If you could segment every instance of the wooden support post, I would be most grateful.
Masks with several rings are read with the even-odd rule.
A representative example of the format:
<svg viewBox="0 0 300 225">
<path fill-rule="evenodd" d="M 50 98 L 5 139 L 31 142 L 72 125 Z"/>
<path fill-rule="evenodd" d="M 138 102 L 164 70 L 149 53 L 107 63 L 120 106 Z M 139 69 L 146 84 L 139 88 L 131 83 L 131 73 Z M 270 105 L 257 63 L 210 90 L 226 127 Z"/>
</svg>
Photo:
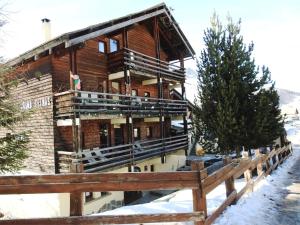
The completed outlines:
<svg viewBox="0 0 300 225">
<path fill-rule="evenodd" d="M 234 181 L 234 177 L 232 176 L 230 177 L 226 180 L 225 179 L 226 195 L 227 197 L 230 196 L 231 193 L 237 190 L 235 190 Z M 230 164 L 232 161 L 233 160 L 229 157 L 225 157 L 223 160 L 224 165 Z"/>
<path fill-rule="evenodd" d="M 266 167 L 266 174 L 267 176 L 269 172 L 267 171 L 269 171 L 271 166 L 270 163 L 269 153 L 267 153 L 266 156 L 267 158 L 265 162 L 266 164 L 265 163 Z"/>
<path fill-rule="evenodd" d="M 264 173 L 263 170 L 262 161 L 260 161 L 257 165 L 257 172 L 258 176 L 260 176 Z M 256 148 L 255 153 L 256 158 L 261 158 L 262 156 L 262 154 L 261 154 L 259 149 L 257 149 Z"/>
<path fill-rule="evenodd" d="M 194 189 L 192 190 L 193 198 L 193 211 L 197 212 L 201 211 L 199 212 L 203 211 L 205 219 L 207 216 L 207 209 L 206 194 L 203 190 L 202 181 L 205 177 L 201 177 L 201 175 L 200 171 L 204 169 L 204 163 L 203 161 L 195 160 L 196 161 L 191 161 L 191 170 L 194 171 L 198 171 L 199 173 L 199 178 L 198 183 L 199 181 L 199 187 L 198 189 Z M 206 224 L 202 221 L 197 221 L 193 223 L 196 225 L 202 225 Z"/>
<path fill-rule="evenodd" d="M 81 151 L 82 149 L 81 137 L 81 133 L 80 116 L 78 117 L 79 121 L 79 125 L 77 127 L 76 120 L 77 116 L 75 112 L 72 117 L 72 137 L 73 151 L 76 152 Z M 73 74 L 77 74 L 77 64 L 76 53 L 76 49 L 72 48 L 70 48 L 69 53 L 69 66 L 70 70 Z M 73 79 L 70 75 L 70 90 L 74 90 L 75 89 Z M 77 93 L 74 94 L 77 95 Z"/>
<path fill-rule="evenodd" d="M 70 193 L 70 216 L 82 216 L 83 214 L 83 209 L 84 193 L 80 192 L 74 192 Z M 77 163 L 75 164 L 71 164 L 70 172 L 73 173 L 82 173 L 83 171 L 83 164 Z M 75 183 L 74 185 L 76 185 Z"/>
<path fill-rule="evenodd" d="M 253 183 L 252 176 L 252 171 L 251 169 L 247 169 L 244 173 L 244 177 L 247 185 L 247 183 Z M 242 154 L 242 158 L 244 159 L 248 159 L 250 158 L 248 152 L 245 152 L 245 150 Z M 251 185 L 251 192 L 253 192 L 253 185 Z"/>
</svg>

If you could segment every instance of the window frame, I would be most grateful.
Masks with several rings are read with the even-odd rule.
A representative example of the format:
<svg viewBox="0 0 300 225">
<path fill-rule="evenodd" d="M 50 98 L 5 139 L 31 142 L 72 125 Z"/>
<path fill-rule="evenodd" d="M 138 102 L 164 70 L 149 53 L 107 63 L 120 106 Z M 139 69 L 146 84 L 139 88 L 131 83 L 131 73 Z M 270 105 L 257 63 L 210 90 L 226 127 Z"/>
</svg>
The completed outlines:
<svg viewBox="0 0 300 225">
<path fill-rule="evenodd" d="M 119 49 L 120 46 L 119 41 L 118 39 L 110 38 L 109 41 L 109 53 L 113 53 L 119 51 L 120 47 Z M 116 43 L 116 50 L 114 51 L 112 51 L 112 42 L 115 41 Z"/>
<path fill-rule="evenodd" d="M 98 43 L 98 53 L 102 54 L 106 54 L 107 50 L 106 43 L 105 41 L 99 40 Z M 104 44 L 103 45 L 103 51 L 104 52 L 100 51 L 100 43 Z"/>
</svg>

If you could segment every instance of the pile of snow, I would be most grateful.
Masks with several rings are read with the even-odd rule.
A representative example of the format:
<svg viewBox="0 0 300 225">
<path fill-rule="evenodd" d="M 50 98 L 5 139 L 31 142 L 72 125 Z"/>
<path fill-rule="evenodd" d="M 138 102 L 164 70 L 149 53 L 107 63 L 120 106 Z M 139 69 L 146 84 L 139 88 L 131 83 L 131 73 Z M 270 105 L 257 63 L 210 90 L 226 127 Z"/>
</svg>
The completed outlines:
<svg viewBox="0 0 300 225">
<path fill-rule="evenodd" d="M 3 219 L 18 218 L 27 218 L 56 217 L 60 215 L 59 209 L 60 207 L 59 194 L 24 194 L 20 195 L 0 195 L 0 212 L 4 215 Z M 13 175 L 40 175 L 40 173 L 35 172 L 27 170 L 22 170 L 16 174 Z M 8 176 L 13 174 L 4 174 Z"/>
</svg>

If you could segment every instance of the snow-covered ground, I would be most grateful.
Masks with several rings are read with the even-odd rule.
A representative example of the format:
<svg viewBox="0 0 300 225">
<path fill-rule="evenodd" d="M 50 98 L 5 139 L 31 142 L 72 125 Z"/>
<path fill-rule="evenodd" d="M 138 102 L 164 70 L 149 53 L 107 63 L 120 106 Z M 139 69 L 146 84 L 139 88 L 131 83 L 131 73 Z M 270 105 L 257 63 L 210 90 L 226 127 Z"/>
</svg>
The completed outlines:
<svg viewBox="0 0 300 225">
<path fill-rule="evenodd" d="M 291 157 L 269 176 L 263 180 L 255 187 L 254 192 L 244 196 L 237 204 L 229 207 L 227 209 L 219 219 L 215 223 L 215 225 L 258 225 L 262 224 L 271 225 L 277 224 L 276 219 L 277 212 L 279 205 L 284 193 L 286 193 L 287 189 L 286 183 L 288 182 L 289 176 L 287 176 L 291 168 L 300 156 L 300 129 L 291 126 L 287 126 L 288 139 L 293 143 L 294 147 L 294 151 Z"/>
<path fill-rule="evenodd" d="M 294 153 L 288 160 L 269 176 L 257 185 L 254 192 L 243 196 L 236 205 L 228 207 L 221 217 L 219 217 L 215 223 L 217 225 L 247 225 L 264 224 L 271 225 L 276 213 L 276 204 L 282 196 L 281 193 L 286 189 L 285 184 L 287 177 L 286 175 L 293 164 L 300 155 L 300 128 L 296 126 L 288 125 L 286 127 L 289 140 L 294 144 Z M 0 196 L 0 211 L 6 215 L 7 218 L 51 217 L 58 216 L 59 213 L 58 208 L 61 203 L 57 194 L 48 194 L 42 195 L 14 195 Z M 161 213 L 184 212 L 192 212 L 192 194 L 191 190 L 182 190 L 146 204 L 130 206 L 126 206 L 113 210 L 102 213 L 100 215 L 118 215 L 141 214 Z M 226 196 L 224 183 L 207 195 L 208 214 L 211 214 L 224 201 Z M 235 180 L 235 186 L 238 192 L 245 184 L 244 179 Z M 158 223 L 161 224 L 172 224 L 176 225 L 193 224 L 186 222 L 179 222 L 177 223 Z"/>
<path fill-rule="evenodd" d="M 300 144 L 300 129 L 289 125 L 287 127 L 288 139 L 292 141 L 294 145 L 294 151 L 293 155 L 288 160 L 269 176 L 263 180 L 255 187 L 254 192 L 246 194 L 238 201 L 238 203 L 227 208 L 225 212 L 215 222 L 216 225 L 252 225 L 265 224 L 272 225 L 276 214 L 276 207 L 273 206 L 280 200 L 282 196 L 281 194 L 285 188 L 286 179 L 288 179 L 286 175 L 293 164 L 300 156 L 300 148 L 296 148 L 295 145 Z M 192 194 L 191 190 L 182 190 L 150 203 L 138 205 L 122 207 L 114 210 L 102 213 L 99 215 L 119 215 L 140 214 L 163 213 L 186 212 L 192 212 Z M 224 183 L 207 195 L 208 214 L 210 214 L 222 204 L 226 196 Z M 238 192 L 245 184 L 243 179 L 239 180 L 235 180 L 235 186 Z M 159 223 L 162 224 L 175 224 L 177 225 L 192 224 L 187 222 L 179 222 L 177 223 Z"/>
<path fill-rule="evenodd" d="M 21 195 L 0 195 L 0 212 L 4 214 L 4 219 L 13 218 L 28 218 L 55 217 L 60 215 L 59 209 L 61 204 L 60 199 L 60 194 L 23 194 Z M 14 175 L 41 175 L 35 172 L 26 170 L 23 170 Z M 11 175 L 10 173 L 5 175 Z"/>
</svg>

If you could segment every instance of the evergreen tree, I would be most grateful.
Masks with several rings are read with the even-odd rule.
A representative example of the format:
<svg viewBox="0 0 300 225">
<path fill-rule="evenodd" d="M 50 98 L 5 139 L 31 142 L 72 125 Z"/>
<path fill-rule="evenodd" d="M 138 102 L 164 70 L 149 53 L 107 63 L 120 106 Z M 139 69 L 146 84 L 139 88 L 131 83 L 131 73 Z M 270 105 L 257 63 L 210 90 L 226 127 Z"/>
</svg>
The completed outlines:
<svg viewBox="0 0 300 225">
<path fill-rule="evenodd" d="M 267 146 L 284 133 L 284 125 L 283 120 L 279 106 L 279 96 L 273 85 L 269 89 L 265 89 L 259 92 L 256 97 L 257 100 L 256 105 L 256 111 L 255 118 L 256 126 L 257 130 L 256 131 L 258 135 L 254 135 L 255 141 L 253 144 L 253 147 Z"/>
<path fill-rule="evenodd" d="M 11 79 L 12 69 L 6 66 L 0 57 L 0 130 L 7 130 L 7 135 L 0 138 L 0 173 L 7 172 L 13 172 L 17 171 L 22 168 L 22 164 L 23 160 L 27 157 L 27 153 L 28 133 L 24 132 L 15 132 L 14 128 L 17 123 L 22 121 L 26 117 L 26 113 L 21 110 L 19 105 L 12 99 L 11 93 L 11 89 L 17 85 L 17 81 Z M 5 20 L 1 16 L 0 19 L 0 28 L 5 24 Z M 0 15 L 3 15 L 0 10 Z"/>
<path fill-rule="evenodd" d="M 218 148 L 210 144 L 211 149 L 205 149 L 212 151 L 219 152 L 226 154 L 235 149 L 238 153 L 242 146 L 249 149 L 260 144 L 257 131 L 265 131 L 266 128 L 269 134 L 271 134 L 270 125 L 261 127 L 262 125 L 255 120 L 258 119 L 257 112 L 258 94 L 263 95 L 270 94 L 273 98 L 269 97 L 265 99 L 276 101 L 275 96 L 277 94 L 273 86 L 267 91 L 267 84 L 271 84 L 270 75 L 268 68 L 263 67 L 260 74 L 259 69 L 255 64 L 254 60 L 251 56 L 253 51 L 253 43 L 247 46 L 243 43 L 243 38 L 240 34 L 240 21 L 235 25 L 229 17 L 227 26 L 224 29 L 215 13 L 211 22 L 211 27 L 206 30 L 204 36 L 205 48 L 201 53 L 200 61 L 198 63 L 198 99 L 195 103 L 196 107 L 194 114 L 194 129 L 202 143 L 216 143 Z M 277 118 L 270 120 L 277 124 L 273 126 L 280 127 L 278 113 L 271 114 L 272 108 L 277 106 L 270 102 L 270 116 L 274 116 Z M 274 137 L 270 135 L 265 141 L 270 143 L 269 139 Z"/>
</svg>

